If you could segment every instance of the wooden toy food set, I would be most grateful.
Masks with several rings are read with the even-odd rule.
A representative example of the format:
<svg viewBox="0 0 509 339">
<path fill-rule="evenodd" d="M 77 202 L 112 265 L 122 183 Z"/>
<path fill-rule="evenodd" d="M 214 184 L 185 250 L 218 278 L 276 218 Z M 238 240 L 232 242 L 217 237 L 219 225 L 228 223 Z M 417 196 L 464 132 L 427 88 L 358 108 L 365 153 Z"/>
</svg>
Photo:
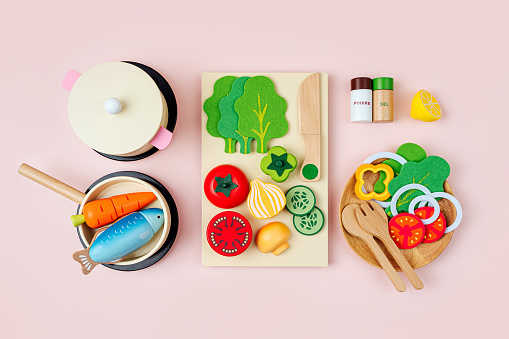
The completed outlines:
<svg viewBox="0 0 509 339">
<path fill-rule="evenodd" d="M 203 181 L 202 206 L 202 266 L 328 266 L 328 234 L 327 219 L 328 201 L 327 142 L 328 98 L 328 76 L 323 73 L 303 73 L 241 74 L 203 73 L 202 78 L 202 177 Z"/>
<path fill-rule="evenodd" d="M 100 263 L 107 267 L 117 270 L 126 271 L 135 271 L 151 266 L 162 258 L 172 246 L 178 232 L 178 213 L 174 200 L 166 188 L 156 180 L 142 173 L 127 171 L 112 173 L 102 177 L 93 183 L 84 193 L 26 164 L 22 164 L 18 171 L 22 175 L 50 189 L 79 204 L 76 213 L 72 218 L 72 224 L 76 225 L 79 238 L 85 250 L 76 252 L 73 257 L 82 267 L 83 274 L 89 274 L 96 265 Z"/>
<path fill-rule="evenodd" d="M 168 82 L 157 72 L 148 66 L 134 62 L 107 62 L 94 66 L 82 74 L 74 70 L 70 71 L 64 78 L 62 85 L 66 89 L 70 91 L 68 106 L 69 120 L 77 136 L 87 145 L 102 155 L 111 159 L 122 161 L 130 161 L 142 159 L 168 146 L 172 138 L 177 118 L 177 106 L 175 96 Z"/>
<path fill-rule="evenodd" d="M 402 292 L 406 288 L 404 283 L 395 271 L 402 270 L 416 289 L 423 289 L 423 284 L 413 269 L 421 267 L 436 259 L 448 245 L 455 230 L 461 222 L 463 213 L 460 203 L 452 194 L 452 190 L 447 181 L 450 173 L 450 166 L 443 158 L 436 156 L 428 156 L 423 148 L 413 143 L 400 145 L 396 153 L 388 152 L 377 153 L 367 158 L 358 168 L 356 172 L 347 183 L 341 198 L 339 209 L 339 216 L 344 236 L 352 250 L 365 261 L 376 267 L 383 268 L 397 290 Z"/>
</svg>

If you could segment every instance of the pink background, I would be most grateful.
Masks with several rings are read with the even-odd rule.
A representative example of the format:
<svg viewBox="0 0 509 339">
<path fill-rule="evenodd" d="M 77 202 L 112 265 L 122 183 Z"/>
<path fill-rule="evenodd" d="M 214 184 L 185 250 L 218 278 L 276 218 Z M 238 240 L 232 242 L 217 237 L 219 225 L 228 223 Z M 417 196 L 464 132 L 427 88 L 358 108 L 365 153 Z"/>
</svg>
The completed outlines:
<svg viewBox="0 0 509 339">
<path fill-rule="evenodd" d="M 507 322 L 508 283 L 507 244 L 506 190 L 508 105 L 507 20 L 508 5 L 501 1 L 482 1 L 470 8 L 465 2 L 353 1 L 341 4 L 337 1 L 202 1 L 201 3 L 160 1 L 116 1 L 39 1 L 2 3 L 0 69 L 2 174 L 1 209 L 0 337 L 5 338 L 82 338 L 114 336 L 118 338 L 184 337 L 207 338 L 244 337 L 341 337 L 346 338 L 404 336 L 427 338 L 434 336 L 501 337 Z M 330 146 L 329 267 L 321 269 L 235 268 L 201 268 L 200 203 L 200 86 L 201 72 L 328 72 L 330 77 Z M 465 211 L 464 220 L 446 251 L 435 262 L 417 271 L 426 287 L 398 294 L 383 273 L 360 260 L 349 248 L 340 231 L 337 215 L 340 194 L 349 176 L 366 156 L 379 151 L 394 150 L 403 142 L 419 142 L 429 153 L 446 157 L 452 168 L 450 182 Z M 122 273 L 101 267 L 85 278 L 70 255 L 81 246 L 69 219 L 77 205 L 15 173 L 24 161 L 82 190 L 102 175 L 119 170 L 143 171 L 161 181 L 172 193 L 178 205 L 181 222 L 176 243 L 167 256 L 153 267 L 134 273 Z M 131 163 L 112 162 L 89 149 L 73 134 L 66 112 L 68 94 L 59 84 L 69 69 L 83 71 L 101 62 L 132 59 L 154 67 L 171 83 L 178 99 L 179 115 L 175 136 L 170 148 L 142 161 Z M 358 125 L 349 123 L 350 78 L 357 76 L 390 76 L 395 78 L 396 120 L 390 125 Z M 444 117 L 434 124 L 412 120 L 408 112 L 413 94 L 423 87 L 434 93 L 443 107 Z"/>
</svg>

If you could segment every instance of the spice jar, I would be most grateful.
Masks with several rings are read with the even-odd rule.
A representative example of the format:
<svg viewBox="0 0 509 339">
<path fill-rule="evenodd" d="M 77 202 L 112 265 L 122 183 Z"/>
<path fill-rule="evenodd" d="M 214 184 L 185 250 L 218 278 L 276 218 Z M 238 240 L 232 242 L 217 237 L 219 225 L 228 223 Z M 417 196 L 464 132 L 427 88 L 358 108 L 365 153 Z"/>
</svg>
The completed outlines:
<svg viewBox="0 0 509 339">
<path fill-rule="evenodd" d="M 373 113 L 372 112 L 372 79 L 365 77 L 359 77 L 351 79 L 351 122 L 371 122 Z"/>
<path fill-rule="evenodd" d="M 394 109 L 393 104 L 393 78 L 387 77 L 382 77 L 373 79 L 373 122 L 393 122 L 393 113 Z"/>
</svg>

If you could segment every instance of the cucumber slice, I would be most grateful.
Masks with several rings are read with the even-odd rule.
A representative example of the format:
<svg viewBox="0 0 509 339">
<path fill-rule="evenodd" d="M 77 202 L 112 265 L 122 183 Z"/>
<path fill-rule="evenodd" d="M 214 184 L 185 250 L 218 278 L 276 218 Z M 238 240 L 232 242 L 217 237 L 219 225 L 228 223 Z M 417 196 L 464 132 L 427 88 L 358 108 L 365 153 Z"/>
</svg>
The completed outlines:
<svg viewBox="0 0 509 339">
<path fill-rule="evenodd" d="M 317 206 L 312 211 L 312 212 L 306 215 L 302 216 L 294 216 L 293 221 L 294 226 L 297 231 L 304 235 L 310 236 L 316 234 L 321 231 L 324 225 L 325 221 L 324 216 L 321 210 Z"/>
<path fill-rule="evenodd" d="M 286 207 L 290 213 L 297 216 L 301 216 L 309 214 L 315 206 L 316 202 L 316 198 L 312 190 L 305 186 L 299 185 L 293 187 L 287 191 L 286 196 Z"/>
</svg>

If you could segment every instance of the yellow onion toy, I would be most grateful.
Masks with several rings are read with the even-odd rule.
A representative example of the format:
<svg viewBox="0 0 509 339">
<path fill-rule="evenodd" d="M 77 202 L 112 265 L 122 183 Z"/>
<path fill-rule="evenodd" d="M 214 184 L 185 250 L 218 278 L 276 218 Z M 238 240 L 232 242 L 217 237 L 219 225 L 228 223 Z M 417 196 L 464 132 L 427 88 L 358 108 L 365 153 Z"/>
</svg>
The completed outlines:
<svg viewBox="0 0 509 339">
<path fill-rule="evenodd" d="M 250 191 L 247 200 L 248 209 L 253 216 L 258 219 L 268 219 L 277 215 L 286 205 L 286 200 L 284 192 L 280 188 L 273 184 L 265 183 L 258 179 L 256 179 L 250 182 Z"/>
</svg>

